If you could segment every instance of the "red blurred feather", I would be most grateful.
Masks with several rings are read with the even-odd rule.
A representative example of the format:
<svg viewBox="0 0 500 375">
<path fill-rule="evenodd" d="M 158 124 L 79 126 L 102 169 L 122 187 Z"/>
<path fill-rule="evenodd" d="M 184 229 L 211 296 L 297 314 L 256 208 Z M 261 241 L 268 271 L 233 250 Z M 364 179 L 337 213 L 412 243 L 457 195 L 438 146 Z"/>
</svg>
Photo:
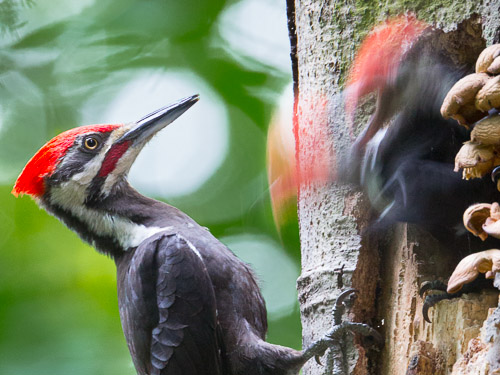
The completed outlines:
<svg viewBox="0 0 500 375">
<path fill-rule="evenodd" d="M 383 89 L 387 83 L 396 76 L 399 65 L 404 56 L 429 25 L 412 15 L 403 15 L 388 20 L 374 27 L 361 44 L 350 70 L 346 85 L 347 89 L 345 100 L 346 111 L 348 118 L 352 119 L 359 101 L 362 97 L 378 89 Z"/>
</svg>

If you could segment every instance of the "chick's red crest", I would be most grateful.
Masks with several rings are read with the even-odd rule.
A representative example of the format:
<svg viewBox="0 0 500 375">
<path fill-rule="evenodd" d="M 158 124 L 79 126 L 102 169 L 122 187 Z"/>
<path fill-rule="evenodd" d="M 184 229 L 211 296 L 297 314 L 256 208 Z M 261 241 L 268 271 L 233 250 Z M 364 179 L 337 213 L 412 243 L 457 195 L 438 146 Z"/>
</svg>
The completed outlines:
<svg viewBox="0 0 500 375">
<path fill-rule="evenodd" d="M 50 176 L 54 172 L 62 158 L 70 147 L 74 144 L 75 139 L 80 135 L 88 133 L 104 133 L 112 131 L 122 124 L 103 124 L 99 125 L 91 125 L 74 128 L 64 132 L 58 135 L 45 144 L 28 162 L 19 176 L 11 193 L 16 196 L 20 195 L 27 194 L 35 198 L 43 195 L 45 191 L 45 187 L 44 178 Z"/>
</svg>

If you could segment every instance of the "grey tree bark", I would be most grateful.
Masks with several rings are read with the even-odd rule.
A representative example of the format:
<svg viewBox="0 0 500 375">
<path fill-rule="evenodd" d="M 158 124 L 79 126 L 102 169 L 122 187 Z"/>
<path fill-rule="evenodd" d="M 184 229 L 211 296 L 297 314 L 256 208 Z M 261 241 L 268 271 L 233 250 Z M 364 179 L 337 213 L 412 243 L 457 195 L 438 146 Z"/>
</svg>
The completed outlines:
<svg viewBox="0 0 500 375">
<path fill-rule="evenodd" d="M 424 280 L 447 275 L 456 264 L 456 259 L 435 258 L 440 246 L 423 231 L 409 225 L 398 225 L 381 239 L 361 234 L 371 221 L 368 205 L 362 193 L 350 186 L 326 185 L 305 179 L 299 190 L 298 208 L 302 254 L 302 273 L 298 281 L 302 318 L 304 346 L 321 337 L 332 325 L 332 307 L 339 293 L 349 286 L 358 289 L 359 295 L 347 318 L 377 326 L 385 336 L 385 347 L 380 353 L 369 354 L 359 338 L 348 336 L 344 353 L 347 374 L 417 374 L 488 373 L 492 368 L 462 373 L 458 364 L 468 349 L 469 340 L 479 337 L 479 330 L 491 307 L 498 306 L 497 295 L 491 294 L 469 296 L 466 300 L 440 303 L 434 310 L 433 324 L 426 324 L 421 317 L 421 301 L 417 294 L 419 284 Z M 373 25 L 392 15 L 413 12 L 421 19 L 443 31 L 443 44 L 459 61 L 470 62 L 484 46 L 497 42 L 500 23 L 500 2 L 492 0 L 477 1 L 465 0 L 366 1 L 356 0 L 289 0 L 289 18 L 296 28 L 296 96 L 295 111 L 298 170 L 303 172 L 304 163 L 327 155 L 338 159 L 352 143 L 345 122 L 341 95 L 348 68 L 362 39 Z M 303 370 L 306 375 L 326 374 L 328 366 L 322 366 L 310 361 Z M 323 358 L 323 365 L 332 364 L 332 353 Z M 500 341 L 493 333 L 490 342 Z M 499 355 L 489 353 L 498 360 Z M 430 248 L 434 258 L 430 259 Z"/>
</svg>

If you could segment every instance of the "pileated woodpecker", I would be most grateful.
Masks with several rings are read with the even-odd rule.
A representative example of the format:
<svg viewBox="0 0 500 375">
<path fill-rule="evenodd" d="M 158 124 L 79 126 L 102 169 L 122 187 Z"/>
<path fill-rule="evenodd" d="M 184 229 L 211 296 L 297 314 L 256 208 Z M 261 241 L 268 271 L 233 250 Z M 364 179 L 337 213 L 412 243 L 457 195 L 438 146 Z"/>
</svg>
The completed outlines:
<svg viewBox="0 0 500 375">
<path fill-rule="evenodd" d="M 199 98 L 195 95 L 158 110 L 134 123 L 122 125 L 91 125 L 69 130 L 57 136 L 42 147 L 28 163 L 20 175 L 13 189 L 13 195 L 28 194 L 42 207 L 76 232 L 99 251 L 113 258 L 117 267 L 117 281 L 120 315 L 123 329 L 138 375 L 247 374 L 295 374 L 311 356 L 322 355 L 329 346 L 336 345 L 340 330 L 333 330 L 303 352 L 265 342 L 267 323 L 265 304 L 250 266 L 240 260 L 224 245 L 187 215 L 172 206 L 143 196 L 130 186 L 126 179 L 128 171 L 141 149 L 155 134 L 190 108 Z"/>
<path fill-rule="evenodd" d="M 358 57 L 354 61 L 346 92 L 346 112 L 351 120 L 363 97 L 374 90 L 378 91 L 376 110 L 365 129 L 355 140 L 350 153 L 340 165 L 340 180 L 357 183 L 364 188 L 372 204 L 379 212 L 379 218 L 374 227 L 379 228 L 398 221 L 418 223 L 440 240 L 450 243 L 467 234 L 462 224 L 462 214 L 472 203 L 495 200 L 499 192 L 488 178 L 465 181 L 459 173 L 454 172 L 454 159 L 463 143 L 470 138 L 466 130 L 454 120 L 442 118 L 440 109 L 447 92 L 464 74 L 463 69 L 458 68 L 444 52 L 434 47 L 437 32 L 411 16 L 405 15 L 389 21 L 375 28 L 363 43 Z"/>
</svg>

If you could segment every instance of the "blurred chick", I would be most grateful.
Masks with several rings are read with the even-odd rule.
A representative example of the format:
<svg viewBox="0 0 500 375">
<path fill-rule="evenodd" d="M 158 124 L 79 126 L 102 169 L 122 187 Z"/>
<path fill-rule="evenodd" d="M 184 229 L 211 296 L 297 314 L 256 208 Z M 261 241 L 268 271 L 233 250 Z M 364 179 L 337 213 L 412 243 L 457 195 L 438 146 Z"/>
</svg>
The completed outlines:
<svg viewBox="0 0 500 375">
<path fill-rule="evenodd" d="M 378 215 L 376 227 L 384 226 L 398 221 L 418 223 L 439 239 L 449 239 L 465 234 L 461 221 L 463 211 L 473 202 L 487 200 L 496 194 L 495 186 L 485 179 L 465 182 L 454 170 L 454 159 L 463 142 L 469 139 L 466 129 L 460 127 L 456 121 L 443 119 L 440 112 L 441 104 L 451 86 L 466 73 L 455 67 L 451 60 L 428 45 L 433 30 L 411 16 L 401 16 L 376 27 L 363 43 L 353 64 L 346 86 L 346 113 L 349 120 L 354 121 L 361 99 L 370 92 L 377 91 L 376 109 L 364 130 L 356 139 L 348 156 L 339 164 L 341 181 L 359 184 L 367 194 Z"/>
</svg>

